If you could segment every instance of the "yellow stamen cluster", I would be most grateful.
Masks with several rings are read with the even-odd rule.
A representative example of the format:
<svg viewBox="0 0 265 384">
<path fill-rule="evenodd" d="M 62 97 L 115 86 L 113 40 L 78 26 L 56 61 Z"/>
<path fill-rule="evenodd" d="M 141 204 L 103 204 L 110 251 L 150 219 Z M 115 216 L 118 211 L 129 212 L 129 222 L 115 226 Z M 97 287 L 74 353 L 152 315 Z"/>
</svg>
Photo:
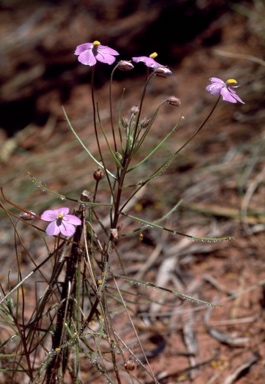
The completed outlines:
<svg viewBox="0 0 265 384">
<path fill-rule="evenodd" d="M 57 216 L 58 219 L 62 219 L 64 217 L 63 214 L 59 213 Z"/>
<path fill-rule="evenodd" d="M 155 52 L 154 52 L 148 56 L 151 58 L 155 58 L 159 55 Z"/>
<path fill-rule="evenodd" d="M 236 85 L 237 83 L 238 82 L 234 79 L 228 79 L 226 82 L 227 85 Z"/>
<path fill-rule="evenodd" d="M 93 42 L 93 44 L 94 46 L 98 46 L 102 44 L 100 42 L 96 40 L 96 41 Z"/>
</svg>

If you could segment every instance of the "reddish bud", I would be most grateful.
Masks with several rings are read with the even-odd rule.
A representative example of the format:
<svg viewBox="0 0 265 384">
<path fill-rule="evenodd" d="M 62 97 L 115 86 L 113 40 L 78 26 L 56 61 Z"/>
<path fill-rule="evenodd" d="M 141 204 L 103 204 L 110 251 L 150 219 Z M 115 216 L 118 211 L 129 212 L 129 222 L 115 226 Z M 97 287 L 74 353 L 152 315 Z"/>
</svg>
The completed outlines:
<svg viewBox="0 0 265 384">
<path fill-rule="evenodd" d="M 129 119 L 126 117 L 122 117 L 121 119 L 121 123 L 124 129 L 125 127 L 125 129 L 128 128 L 129 124 Z"/>
<path fill-rule="evenodd" d="M 170 98 L 169 96 L 166 100 L 170 105 L 180 107 L 181 103 L 180 99 L 176 97 L 172 96 Z"/>
<path fill-rule="evenodd" d="M 92 201 L 91 200 L 91 194 L 86 190 L 84 190 L 81 194 L 80 200 L 86 202 Z"/>
<path fill-rule="evenodd" d="M 118 238 L 118 229 L 117 228 L 113 228 L 110 230 L 112 235 L 115 240 L 119 239 Z"/>
<path fill-rule="evenodd" d="M 130 61 L 122 60 L 120 61 L 119 62 L 117 68 L 121 70 L 122 71 L 129 71 L 133 69 L 134 68 L 133 64 Z"/>
<path fill-rule="evenodd" d="M 125 362 L 124 366 L 127 371 L 133 371 L 136 367 L 136 362 L 130 358 L 130 359 L 127 360 L 127 362 Z"/>
<path fill-rule="evenodd" d="M 98 168 L 94 173 L 93 175 L 95 180 L 98 181 L 100 181 L 104 176 L 104 172 L 102 168 Z"/>
<path fill-rule="evenodd" d="M 145 129 L 146 128 L 147 128 L 151 121 L 152 120 L 151 117 L 145 117 L 141 122 L 140 124 L 141 128 Z"/>
<path fill-rule="evenodd" d="M 154 71 L 157 76 L 166 77 L 172 74 L 172 72 L 166 67 L 163 66 L 156 68 Z"/>
<path fill-rule="evenodd" d="M 138 106 L 134 106 L 130 109 L 130 113 L 133 115 L 135 115 L 139 113 L 139 107 Z"/>
<path fill-rule="evenodd" d="M 35 217 L 35 213 L 31 211 L 27 212 L 21 212 L 19 215 L 20 218 L 24 220 L 33 220 Z"/>
</svg>

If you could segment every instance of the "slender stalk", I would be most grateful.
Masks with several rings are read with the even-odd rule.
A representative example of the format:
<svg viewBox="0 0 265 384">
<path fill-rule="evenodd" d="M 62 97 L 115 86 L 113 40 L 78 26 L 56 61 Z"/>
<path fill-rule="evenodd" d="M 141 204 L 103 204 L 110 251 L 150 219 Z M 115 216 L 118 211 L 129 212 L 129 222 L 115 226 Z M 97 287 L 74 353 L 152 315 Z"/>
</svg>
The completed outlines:
<svg viewBox="0 0 265 384">
<path fill-rule="evenodd" d="M 74 235 L 74 242 L 71 249 L 70 256 L 67 260 L 65 279 L 62 288 L 61 298 L 60 301 L 61 305 L 58 311 L 56 324 L 54 333 L 52 339 L 52 346 L 53 350 L 58 352 L 52 359 L 49 364 L 47 368 L 47 372 L 46 381 L 47 384 L 53 384 L 57 383 L 59 369 L 60 371 L 62 363 L 64 369 L 67 365 L 68 355 L 67 351 L 61 351 L 60 349 L 63 341 L 64 329 L 65 329 L 64 324 L 67 318 L 71 318 L 71 311 L 72 305 L 70 305 L 70 309 L 68 309 L 68 304 L 72 289 L 75 284 L 76 271 L 80 255 L 79 252 L 79 245 L 81 240 L 83 225 L 78 226 Z M 80 218 L 83 220 L 84 216 L 83 210 Z"/>
<path fill-rule="evenodd" d="M 91 75 L 91 95 L 93 111 L 93 119 L 94 129 L 97 145 L 98 150 L 101 163 L 102 163 L 105 173 L 109 186 L 109 188 L 113 197 L 112 186 L 107 169 L 104 158 L 102 152 L 99 140 L 97 128 L 97 124 L 96 120 L 97 110 L 95 101 L 94 82 L 95 68 L 93 65 Z"/>
<path fill-rule="evenodd" d="M 113 139 L 115 152 L 117 152 L 117 148 L 116 137 L 114 128 L 113 117 L 112 97 L 112 85 L 114 73 L 119 64 L 119 62 L 113 69 L 111 73 L 109 87 L 109 94 L 110 112 L 110 117 L 111 127 Z"/>
<path fill-rule="evenodd" d="M 131 146 L 128 151 L 125 152 L 122 164 L 122 168 L 118 182 L 118 185 L 116 198 L 114 210 L 114 215 L 112 224 L 112 228 L 116 228 L 118 222 L 120 211 L 120 205 L 122 193 L 122 190 L 126 174 L 127 174 L 127 170 L 129 166 L 134 149 L 138 132 L 138 128 L 141 114 L 145 95 L 146 93 L 147 86 L 150 80 L 154 74 L 154 72 L 152 72 L 147 79 L 144 86 L 141 97 L 139 108 L 139 110 L 136 121 L 135 126 L 134 134 Z"/>
</svg>

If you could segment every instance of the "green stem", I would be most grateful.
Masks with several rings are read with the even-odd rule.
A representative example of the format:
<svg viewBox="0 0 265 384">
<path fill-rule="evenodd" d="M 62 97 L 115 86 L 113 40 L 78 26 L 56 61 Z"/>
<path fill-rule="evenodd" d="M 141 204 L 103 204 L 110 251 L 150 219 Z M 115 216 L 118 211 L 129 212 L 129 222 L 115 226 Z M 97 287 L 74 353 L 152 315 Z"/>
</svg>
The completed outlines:
<svg viewBox="0 0 265 384">
<path fill-rule="evenodd" d="M 112 228 L 116 228 L 121 210 L 120 209 L 120 205 L 123 187 L 124 182 L 127 172 L 127 170 L 131 161 L 132 155 L 134 151 L 134 147 L 136 142 L 136 138 L 138 133 L 138 128 L 141 114 L 145 95 L 146 93 L 147 86 L 150 80 L 154 74 L 154 72 L 152 72 L 147 79 L 145 83 L 141 97 L 139 108 L 139 110 L 136 121 L 134 135 L 131 146 L 128 151 L 126 149 L 126 151 L 123 158 L 122 167 L 120 175 L 118 182 L 118 187 L 115 204 L 112 224 Z"/>
<path fill-rule="evenodd" d="M 213 113 L 216 108 L 219 101 L 221 97 L 221 95 L 220 94 L 217 100 L 209 114 L 203 122 L 195 132 L 179 149 L 171 156 L 171 160 L 185 147 L 190 143 L 190 142 L 202 129 Z M 142 188 L 146 185 L 146 183 L 152 179 L 152 176 L 150 176 L 147 180 L 143 181 L 140 185 L 132 194 L 126 201 L 120 209 L 119 212 L 122 212 L 125 207 L 129 202 L 138 192 Z M 158 170 L 153 174 L 159 174 L 159 170 Z M 161 170 L 165 165 L 165 164 L 160 167 Z"/>
</svg>

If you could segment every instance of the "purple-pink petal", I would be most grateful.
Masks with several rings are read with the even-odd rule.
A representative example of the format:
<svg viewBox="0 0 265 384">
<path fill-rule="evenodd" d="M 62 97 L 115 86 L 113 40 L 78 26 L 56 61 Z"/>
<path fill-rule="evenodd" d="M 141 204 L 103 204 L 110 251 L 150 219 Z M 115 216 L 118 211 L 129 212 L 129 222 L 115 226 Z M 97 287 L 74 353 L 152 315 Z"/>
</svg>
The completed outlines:
<svg viewBox="0 0 265 384">
<path fill-rule="evenodd" d="M 63 235 L 68 236 L 72 236 L 75 232 L 76 229 L 75 229 L 74 225 L 70 224 L 71 223 L 66 223 L 64 220 L 59 227 L 59 230 Z"/>
<path fill-rule="evenodd" d="M 57 217 L 57 212 L 56 214 L 55 210 L 48 210 L 44 212 L 43 212 L 41 216 L 40 216 L 43 221 L 52 221 L 56 219 Z"/>
<path fill-rule="evenodd" d="M 60 232 L 60 226 L 57 225 L 56 221 L 53 221 L 47 226 L 46 231 L 47 235 L 50 236 L 54 236 L 59 234 Z"/>
<path fill-rule="evenodd" d="M 66 215 L 63 219 L 63 221 L 66 221 L 71 224 L 76 225 L 81 225 L 82 222 L 81 221 L 77 216 L 71 215 Z"/>
<path fill-rule="evenodd" d="M 227 89 L 229 88 L 224 87 L 220 92 L 220 93 L 222 96 L 223 100 L 233 103 L 236 103 L 237 101 L 231 94 L 229 90 Z"/>
<path fill-rule="evenodd" d="M 63 207 L 61 208 L 53 210 L 56 211 L 57 215 L 59 214 L 63 214 L 64 216 L 68 214 L 69 212 L 69 208 L 67 207 Z"/>
<path fill-rule="evenodd" d="M 115 50 L 107 46 L 100 45 L 98 48 L 98 52 L 99 50 L 102 54 L 103 55 L 111 55 L 116 56 L 120 54 Z"/>
<path fill-rule="evenodd" d="M 219 83 L 223 85 L 224 87 L 225 83 L 225 82 L 219 78 L 213 77 L 209 79 L 212 83 Z"/>
<path fill-rule="evenodd" d="M 219 84 L 211 84 L 207 86 L 206 89 L 208 91 L 213 95 L 218 94 L 220 94 L 221 91 L 224 86 L 225 85 Z"/>
<path fill-rule="evenodd" d="M 81 53 L 78 57 L 78 61 L 82 64 L 91 66 L 95 65 L 97 60 L 96 59 L 95 55 L 93 54 L 92 50 L 85 50 L 85 51 Z"/>
<path fill-rule="evenodd" d="M 108 54 L 103 54 L 100 49 L 96 54 L 95 56 L 96 60 L 101 62 L 104 63 L 111 65 L 116 59 L 117 58 Z"/>
<path fill-rule="evenodd" d="M 137 63 L 142 62 L 148 67 L 153 68 L 164 67 L 153 59 L 153 58 L 145 56 L 141 56 L 139 57 L 132 57 L 132 60 Z"/>
<path fill-rule="evenodd" d="M 243 104 L 245 104 L 241 99 L 236 93 L 234 90 L 229 87 L 228 88 L 229 90 L 231 95 L 233 95 L 231 96 L 235 98 L 235 99 Z"/>
<path fill-rule="evenodd" d="M 75 55 L 79 55 L 85 51 L 93 48 L 93 43 L 84 43 L 82 44 L 77 46 L 75 51 Z"/>
</svg>

